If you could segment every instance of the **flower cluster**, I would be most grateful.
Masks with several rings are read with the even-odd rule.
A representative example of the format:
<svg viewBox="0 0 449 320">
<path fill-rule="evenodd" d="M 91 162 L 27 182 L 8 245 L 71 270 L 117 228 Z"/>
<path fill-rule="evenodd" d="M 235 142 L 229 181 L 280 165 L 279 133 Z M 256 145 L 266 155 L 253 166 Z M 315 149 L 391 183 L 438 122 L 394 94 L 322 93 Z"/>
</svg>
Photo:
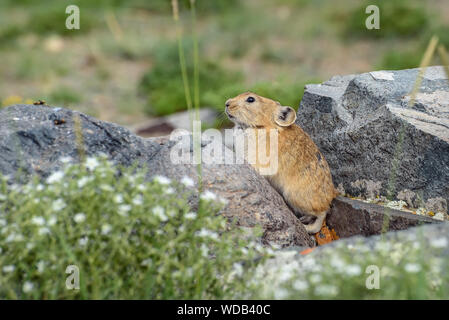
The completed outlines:
<svg viewBox="0 0 449 320">
<path fill-rule="evenodd" d="M 117 167 L 107 159 L 89 157 L 83 164 L 74 164 L 71 158 L 61 158 L 62 168 L 44 179 L 35 177 L 25 184 L 14 184 L 11 177 L 0 177 L 0 298 L 35 298 L 58 299 L 85 298 L 179 299 L 234 298 L 236 293 L 248 290 L 242 280 L 247 274 L 241 271 L 236 277 L 235 264 L 241 264 L 241 269 L 247 269 L 254 263 L 256 255 L 262 254 L 263 250 L 241 237 L 239 228 L 230 228 L 218 212 L 221 205 L 219 197 L 211 192 L 204 193 L 197 209 L 193 211 L 188 202 L 186 188 L 195 192 L 195 181 L 185 176 L 179 183 L 163 176 L 152 176 L 142 169 Z M 83 290 L 67 290 L 65 268 L 73 264 L 79 268 Z"/>
<path fill-rule="evenodd" d="M 394 239 L 382 239 L 378 238 L 374 241 L 358 240 L 347 243 L 337 242 L 306 254 L 302 255 L 295 251 L 277 252 L 275 258 L 257 267 L 253 281 L 266 284 L 261 291 L 260 298 L 291 299 L 440 299 L 448 299 L 449 291 L 446 285 L 449 281 L 448 266 L 447 252 L 443 254 L 444 250 L 448 251 L 448 241 L 445 235 L 434 236 L 426 241 L 412 233 L 401 233 Z M 379 287 L 370 287 L 371 277 L 377 270 L 379 275 Z"/>
</svg>

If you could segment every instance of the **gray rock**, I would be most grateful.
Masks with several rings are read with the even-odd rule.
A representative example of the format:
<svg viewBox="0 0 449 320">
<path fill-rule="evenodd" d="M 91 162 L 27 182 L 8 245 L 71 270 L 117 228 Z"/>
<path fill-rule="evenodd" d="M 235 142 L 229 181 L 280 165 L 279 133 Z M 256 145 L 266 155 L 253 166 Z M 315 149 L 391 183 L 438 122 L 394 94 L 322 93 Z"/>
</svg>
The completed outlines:
<svg viewBox="0 0 449 320">
<path fill-rule="evenodd" d="M 258 175 L 254 169 L 248 164 L 233 165 L 229 164 L 211 164 L 203 163 L 202 168 L 202 189 L 211 191 L 227 201 L 227 205 L 223 213 L 229 220 L 234 220 L 239 226 L 252 227 L 256 225 L 262 226 L 264 232 L 262 238 L 265 243 L 277 244 L 283 247 L 294 245 L 303 246 L 313 246 L 314 244 L 297 217 L 289 209 L 282 198 L 262 176 Z M 158 141 L 163 147 L 151 161 L 150 168 L 157 174 L 163 174 L 175 180 L 180 180 L 185 176 L 192 178 L 197 188 L 199 184 L 196 165 L 187 164 L 171 164 L 170 155 L 177 146 L 178 141 L 171 141 L 166 137 L 153 139 L 153 141 Z M 234 153 L 221 144 L 217 148 L 223 148 L 223 162 L 232 160 Z M 207 152 L 207 147 L 214 142 L 202 141 L 203 155 Z M 193 196 L 190 200 L 193 207 L 197 206 L 197 197 Z M 189 143 L 186 148 L 193 159 L 193 148 Z"/>
<path fill-rule="evenodd" d="M 333 229 L 340 238 L 345 238 L 358 235 L 369 236 L 380 234 L 383 232 L 390 231 L 404 230 L 414 226 L 430 223 L 437 223 L 437 221 L 429 217 L 417 215 L 403 211 L 393 209 L 376 204 L 363 202 L 342 197 L 338 197 L 333 201 L 331 209 L 326 219 L 327 225 L 330 229 Z"/>
<path fill-rule="evenodd" d="M 378 194 L 386 196 L 390 193 L 395 197 L 409 197 L 408 201 L 415 202 L 414 198 L 425 204 L 428 199 L 439 198 L 449 201 L 449 83 L 442 67 L 429 67 L 425 73 L 419 93 L 413 106 L 408 107 L 410 97 L 419 69 L 374 72 L 333 78 L 322 84 L 307 85 L 298 112 L 298 123 L 313 139 L 325 156 L 330 166 L 335 184 L 339 189 L 353 196 L 373 197 Z M 411 191 L 415 194 L 411 199 Z"/>
<path fill-rule="evenodd" d="M 108 155 L 110 159 L 120 164 L 128 166 L 136 162 L 142 165 L 150 161 L 153 156 L 161 148 L 158 144 L 137 137 L 121 126 L 97 120 L 84 114 L 61 108 L 54 108 L 46 106 L 24 105 L 16 105 L 0 110 L 0 172 L 6 175 L 16 176 L 21 173 L 24 177 L 35 174 L 45 177 L 62 166 L 59 158 L 68 156 L 75 159 L 79 158 L 79 147 L 77 147 L 74 120 L 77 115 L 82 122 L 83 144 L 84 152 L 88 155 L 103 153 Z"/>
<path fill-rule="evenodd" d="M 178 180 L 188 176 L 195 180 L 198 186 L 196 166 L 187 164 L 173 165 L 170 160 L 170 154 L 177 145 L 176 141 L 167 141 L 167 138 L 144 139 L 134 135 L 126 129 L 117 125 L 101 121 L 77 112 L 61 108 L 54 108 L 46 106 L 16 105 L 0 110 L 0 173 L 14 176 L 24 181 L 34 174 L 45 177 L 62 166 L 60 158 L 69 156 L 76 159 L 80 156 L 74 120 L 78 115 L 81 122 L 83 140 L 82 147 L 86 155 L 104 154 L 117 163 L 127 166 L 137 163 L 139 166 L 148 168 L 149 176 L 159 174 Z M 261 226 L 263 231 L 262 239 L 264 243 L 272 243 L 282 246 L 294 245 L 305 246 L 314 245 L 303 226 L 289 209 L 281 197 L 264 178 L 258 175 L 249 165 L 212 164 L 203 166 L 202 176 L 204 189 L 212 191 L 228 202 L 222 213 L 230 220 L 235 220 L 238 225 L 245 227 Z M 194 193 L 190 199 L 192 206 L 197 204 L 198 194 Z M 209 142 L 204 140 L 202 151 L 206 150 Z M 233 157 L 232 151 L 228 150 L 227 157 Z M 192 152 L 190 143 L 187 147 Z"/>
</svg>

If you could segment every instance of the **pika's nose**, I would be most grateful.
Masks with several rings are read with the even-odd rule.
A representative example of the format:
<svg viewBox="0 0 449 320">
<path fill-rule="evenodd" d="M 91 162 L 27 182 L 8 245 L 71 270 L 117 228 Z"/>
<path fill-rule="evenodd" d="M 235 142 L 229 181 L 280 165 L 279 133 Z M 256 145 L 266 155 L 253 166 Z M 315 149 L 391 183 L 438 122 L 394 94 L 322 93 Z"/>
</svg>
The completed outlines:
<svg viewBox="0 0 449 320">
<path fill-rule="evenodd" d="M 226 101 L 225 106 L 228 107 L 230 106 L 231 100 L 230 99 Z"/>
</svg>

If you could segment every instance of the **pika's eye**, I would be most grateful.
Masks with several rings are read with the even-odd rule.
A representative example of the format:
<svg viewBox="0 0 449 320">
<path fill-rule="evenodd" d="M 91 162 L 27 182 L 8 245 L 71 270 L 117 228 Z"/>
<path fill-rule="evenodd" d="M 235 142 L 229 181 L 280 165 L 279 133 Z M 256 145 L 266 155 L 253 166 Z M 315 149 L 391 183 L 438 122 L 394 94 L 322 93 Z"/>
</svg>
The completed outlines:
<svg viewBox="0 0 449 320">
<path fill-rule="evenodd" d="M 245 100 L 249 103 L 253 103 L 255 100 L 255 98 L 251 96 L 249 97 Z"/>
</svg>

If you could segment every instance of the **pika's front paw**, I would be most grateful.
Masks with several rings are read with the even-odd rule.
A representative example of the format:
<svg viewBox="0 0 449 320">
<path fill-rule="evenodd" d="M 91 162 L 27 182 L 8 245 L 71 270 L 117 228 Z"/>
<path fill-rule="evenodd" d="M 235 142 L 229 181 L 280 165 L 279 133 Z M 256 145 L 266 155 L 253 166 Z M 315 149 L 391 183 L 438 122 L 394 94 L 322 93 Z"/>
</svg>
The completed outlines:
<svg viewBox="0 0 449 320">
<path fill-rule="evenodd" d="M 313 216 L 309 215 L 304 215 L 300 217 L 299 218 L 300 222 L 305 225 L 311 224 L 314 220 L 315 219 L 317 219 Z"/>
</svg>

